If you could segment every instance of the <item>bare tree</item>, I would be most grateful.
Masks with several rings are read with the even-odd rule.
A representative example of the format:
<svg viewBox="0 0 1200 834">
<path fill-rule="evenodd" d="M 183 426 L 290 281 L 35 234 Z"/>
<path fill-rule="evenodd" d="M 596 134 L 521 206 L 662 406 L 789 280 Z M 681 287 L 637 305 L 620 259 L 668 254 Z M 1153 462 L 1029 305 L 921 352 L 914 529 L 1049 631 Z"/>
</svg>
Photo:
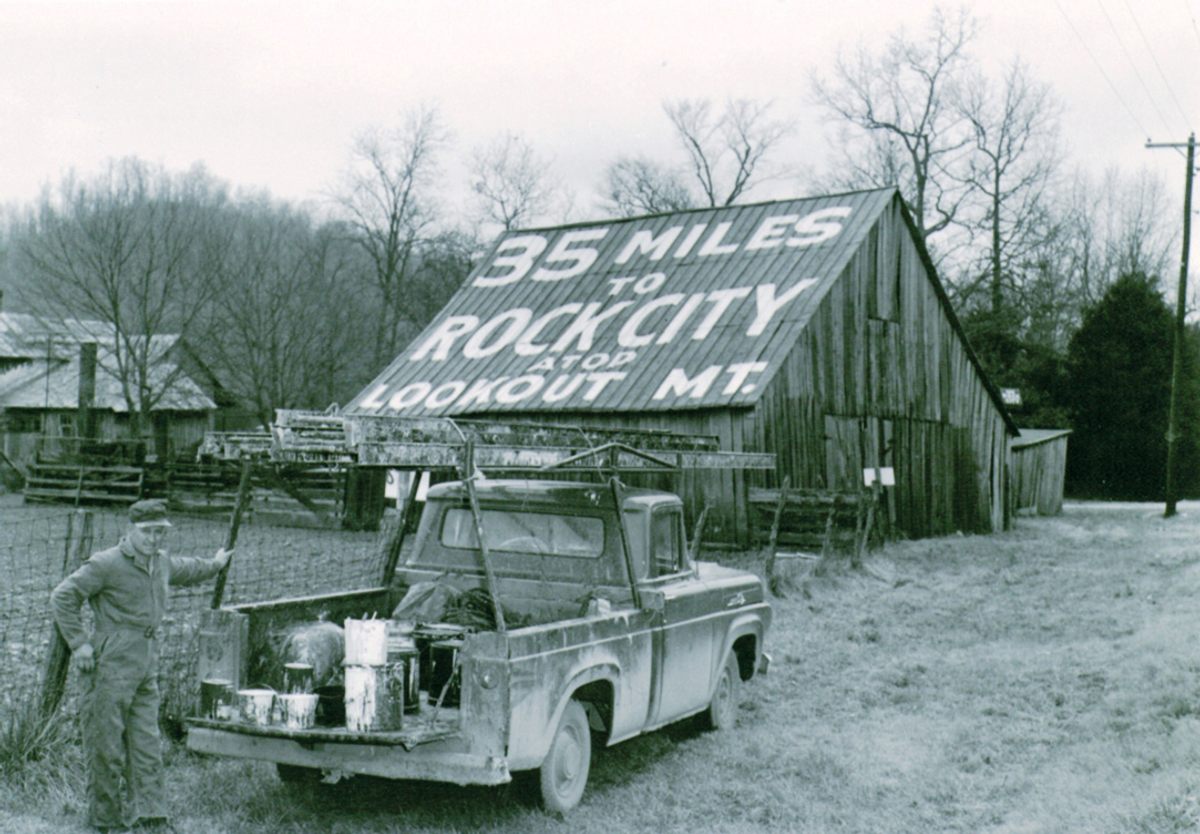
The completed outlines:
<svg viewBox="0 0 1200 834">
<path fill-rule="evenodd" d="M 216 289 L 213 277 L 227 249 L 221 217 L 226 205 L 225 188 L 199 167 L 178 176 L 134 158 L 111 162 L 103 174 L 87 181 L 70 174 L 55 192 L 46 191 L 31 215 L 20 241 L 20 254 L 34 281 L 26 295 L 26 302 L 41 314 L 55 318 L 79 318 L 98 321 L 103 331 L 91 335 L 108 349 L 101 357 L 106 371 L 119 381 L 130 416 L 133 436 L 141 436 L 145 418 L 177 382 L 179 366 L 163 362 L 172 342 L 154 336 L 171 333 L 185 338 L 195 330 Z"/>
<path fill-rule="evenodd" d="M 432 190 L 437 173 L 437 155 L 449 139 L 436 108 L 421 107 L 406 114 L 402 127 L 389 131 L 374 129 L 360 134 L 353 144 L 350 166 L 336 198 L 360 246 L 371 261 L 378 301 L 373 365 L 376 369 L 397 354 L 402 326 L 411 321 L 407 298 L 414 258 L 424 240 L 432 233 L 438 216 Z"/>
<path fill-rule="evenodd" d="M 663 108 L 687 161 L 677 167 L 666 166 L 644 157 L 621 156 L 606 168 L 603 192 L 608 207 L 620 215 L 674 211 L 701 206 L 715 207 L 735 204 L 756 185 L 783 174 L 769 165 L 770 156 L 794 127 L 793 121 L 773 117 L 773 103 L 740 99 L 730 100 L 718 115 L 709 100 L 684 100 L 663 103 Z"/>
<path fill-rule="evenodd" d="M 370 349 L 360 324 L 367 311 L 361 297 L 362 281 L 355 269 L 357 256 L 345 231 L 330 225 L 314 228 L 310 216 L 284 204 L 263 198 L 239 204 L 233 222 L 234 233 L 219 277 L 222 290 L 213 308 L 214 331 L 219 337 L 196 342 L 195 349 L 230 392 L 252 408 L 265 427 L 279 408 L 320 408 L 352 394 L 366 381 L 360 359 Z"/>
<path fill-rule="evenodd" d="M 477 148 L 471 153 L 470 172 L 478 215 L 485 222 L 499 225 L 506 231 L 522 226 L 528 226 L 537 218 L 546 214 L 558 189 L 550 174 L 549 162 L 538 155 L 531 144 L 521 136 L 509 133 L 496 138 L 486 146 Z"/>
<path fill-rule="evenodd" d="M 773 103 L 737 99 L 728 101 L 721 115 L 715 115 L 710 100 L 680 100 L 664 104 L 664 111 L 674 127 L 677 138 L 687 154 L 690 174 L 699 188 L 703 203 L 711 207 L 732 205 L 756 184 L 779 173 L 761 170 L 768 155 L 793 129 L 793 123 L 772 117 Z"/>
<path fill-rule="evenodd" d="M 970 128 L 971 150 L 961 181 L 981 200 L 978 228 L 987 236 L 988 268 L 986 272 L 991 310 L 997 314 L 1003 305 L 1005 288 L 1019 292 L 1020 265 L 1054 229 L 1046 199 L 1046 187 L 1061 158 L 1057 146 L 1058 119 L 1061 110 L 1048 85 L 1033 81 L 1025 64 L 1014 59 L 999 86 L 991 83 L 980 73 L 973 74 L 963 86 L 956 108 Z"/>
<path fill-rule="evenodd" d="M 903 29 L 893 34 L 881 54 L 874 55 L 861 46 L 851 57 L 839 52 L 830 81 L 815 71 L 810 79 L 814 98 L 833 119 L 849 124 L 855 132 L 845 133 L 837 146 L 842 155 L 835 167 L 846 173 L 834 185 L 849 187 L 897 185 L 914 213 L 924 240 L 948 228 L 955 221 L 966 193 L 960 181 L 947 172 L 956 165 L 970 139 L 952 102 L 957 78 L 970 66 L 966 51 L 977 32 L 976 20 L 964 8 L 953 16 L 936 7 L 922 39 L 911 39 Z"/>
<path fill-rule="evenodd" d="M 604 192 L 607 208 L 617 216 L 664 213 L 694 208 L 696 204 L 686 184 L 678 172 L 663 166 L 645 157 L 620 157 L 606 167 Z"/>
</svg>

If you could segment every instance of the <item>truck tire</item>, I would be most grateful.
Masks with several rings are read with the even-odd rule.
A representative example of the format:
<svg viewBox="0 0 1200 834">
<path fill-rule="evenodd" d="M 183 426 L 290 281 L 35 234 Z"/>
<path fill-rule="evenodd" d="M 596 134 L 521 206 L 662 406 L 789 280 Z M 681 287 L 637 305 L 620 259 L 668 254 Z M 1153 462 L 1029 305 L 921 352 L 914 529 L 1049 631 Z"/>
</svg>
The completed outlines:
<svg viewBox="0 0 1200 834">
<path fill-rule="evenodd" d="M 286 784 L 309 786 L 317 785 L 321 781 L 322 775 L 320 769 L 280 763 L 276 763 L 277 774 L 280 781 Z"/>
<path fill-rule="evenodd" d="M 564 813 L 575 807 L 582 797 L 589 776 L 591 753 L 591 737 L 589 723 L 583 706 L 577 700 L 570 700 L 567 705 L 556 729 L 548 752 L 539 770 L 541 798 L 545 809 L 559 813 Z"/>
<path fill-rule="evenodd" d="M 713 697 L 707 709 L 700 715 L 700 723 L 705 730 L 722 730 L 734 726 L 738 707 L 741 679 L 737 656 L 731 651 L 727 656 L 719 675 Z"/>
</svg>

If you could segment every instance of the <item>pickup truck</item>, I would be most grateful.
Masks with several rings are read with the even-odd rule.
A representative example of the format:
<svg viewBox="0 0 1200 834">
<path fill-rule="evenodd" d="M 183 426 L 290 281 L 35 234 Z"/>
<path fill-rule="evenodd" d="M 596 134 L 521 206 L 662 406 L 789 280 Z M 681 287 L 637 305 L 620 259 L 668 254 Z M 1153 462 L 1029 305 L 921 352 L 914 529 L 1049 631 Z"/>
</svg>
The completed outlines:
<svg viewBox="0 0 1200 834">
<path fill-rule="evenodd" d="M 468 633 L 459 654 L 459 706 L 431 706 L 424 692 L 420 711 L 399 730 L 356 732 L 334 725 L 300 730 L 208 718 L 189 719 L 188 748 L 205 753 L 275 762 L 284 780 L 352 774 L 497 786 L 528 770 L 546 808 L 562 813 L 579 803 L 587 781 L 593 744 L 612 745 L 691 716 L 713 730 L 734 725 L 741 683 L 768 668 L 763 646 L 772 613 L 758 575 L 690 558 L 681 499 L 670 493 L 609 484 L 539 480 L 450 481 L 429 489 L 413 548 L 390 587 L 232 607 L 249 622 L 243 628 L 251 680 L 271 675 L 264 658 L 273 639 L 294 623 L 344 617 L 388 616 L 409 585 L 436 580 L 466 592 L 491 590 L 512 626 Z M 479 548 L 479 528 L 487 548 Z"/>
</svg>

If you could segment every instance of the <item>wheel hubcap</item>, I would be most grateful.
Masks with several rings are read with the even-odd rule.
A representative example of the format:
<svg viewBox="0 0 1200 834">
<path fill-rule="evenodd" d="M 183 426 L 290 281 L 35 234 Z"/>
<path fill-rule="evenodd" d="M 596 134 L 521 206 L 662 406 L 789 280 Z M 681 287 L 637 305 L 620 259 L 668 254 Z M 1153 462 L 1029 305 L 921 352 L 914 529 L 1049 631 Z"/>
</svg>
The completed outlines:
<svg viewBox="0 0 1200 834">
<path fill-rule="evenodd" d="M 572 733 L 564 736 L 557 755 L 557 772 L 559 776 L 559 780 L 564 786 L 575 780 L 580 771 L 581 752 L 581 746 L 578 739 Z"/>
<path fill-rule="evenodd" d="M 723 673 L 720 680 L 718 691 L 718 712 L 724 717 L 729 714 L 731 706 L 731 693 L 732 685 L 727 668 Z"/>
</svg>

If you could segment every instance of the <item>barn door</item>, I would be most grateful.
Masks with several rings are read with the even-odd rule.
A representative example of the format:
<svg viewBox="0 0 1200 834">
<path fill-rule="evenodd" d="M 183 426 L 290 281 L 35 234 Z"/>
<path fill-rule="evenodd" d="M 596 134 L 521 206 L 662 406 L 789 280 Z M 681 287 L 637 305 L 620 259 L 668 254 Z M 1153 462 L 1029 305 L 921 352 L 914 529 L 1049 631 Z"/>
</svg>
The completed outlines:
<svg viewBox="0 0 1200 834">
<path fill-rule="evenodd" d="M 825 415 L 825 432 L 826 488 L 841 491 L 857 491 L 862 485 L 863 439 L 863 418 Z"/>
<path fill-rule="evenodd" d="M 866 467 L 893 467 L 895 442 L 892 421 L 874 417 L 848 417 L 825 415 L 825 430 L 826 488 L 834 490 L 856 492 L 865 488 L 863 472 Z M 883 502 L 877 510 L 877 521 L 886 536 L 890 535 L 896 520 L 896 487 L 883 490 Z M 895 473 L 898 481 L 901 473 Z"/>
</svg>

